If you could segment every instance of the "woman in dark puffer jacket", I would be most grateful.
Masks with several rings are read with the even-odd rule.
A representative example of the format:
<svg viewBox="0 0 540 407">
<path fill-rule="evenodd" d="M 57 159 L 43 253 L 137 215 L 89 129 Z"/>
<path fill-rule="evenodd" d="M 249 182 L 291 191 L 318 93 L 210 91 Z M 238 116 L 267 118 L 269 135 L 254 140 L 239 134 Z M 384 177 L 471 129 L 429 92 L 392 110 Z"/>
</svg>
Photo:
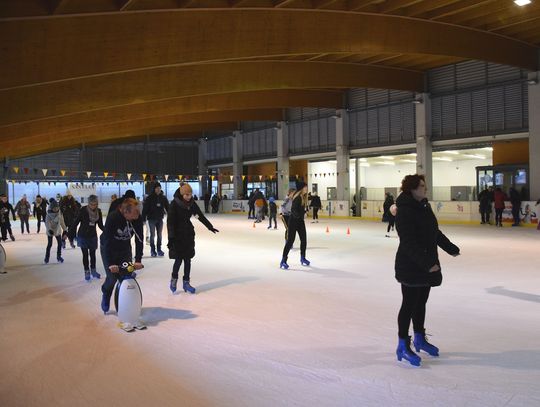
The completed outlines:
<svg viewBox="0 0 540 407">
<path fill-rule="evenodd" d="M 196 216 L 200 222 L 204 224 L 208 230 L 214 233 L 219 232 L 203 214 L 199 207 L 193 198 L 191 185 L 185 183 L 175 191 L 174 198 L 169 207 L 167 219 L 169 258 L 175 260 L 170 283 L 170 288 L 173 293 L 176 293 L 179 269 L 183 261 L 184 265 L 183 287 L 184 291 L 194 294 L 196 289 L 190 285 L 190 278 L 191 260 L 195 255 L 195 232 L 194 227 L 190 220 L 192 216 Z"/>
<path fill-rule="evenodd" d="M 403 180 L 401 188 L 402 192 L 396 201 L 397 208 L 396 227 L 400 240 L 395 261 L 395 278 L 401 284 L 402 296 L 402 304 L 398 315 L 399 341 L 398 347 L 396 352 L 398 360 L 405 359 L 413 365 L 420 366 L 421 358 L 411 350 L 408 332 L 411 320 L 413 321 L 414 337 L 414 345 L 417 352 L 423 350 L 433 356 L 438 356 L 439 349 L 426 341 L 424 325 L 427 302 L 431 287 L 442 285 L 442 276 L 437 248 L 440 247 L 452 256 L 460 255 L 460 250 L 439 229 L 437 220 L 426 198 L 426 188 L 424 175 L 407 175 Z"/>
</svg>

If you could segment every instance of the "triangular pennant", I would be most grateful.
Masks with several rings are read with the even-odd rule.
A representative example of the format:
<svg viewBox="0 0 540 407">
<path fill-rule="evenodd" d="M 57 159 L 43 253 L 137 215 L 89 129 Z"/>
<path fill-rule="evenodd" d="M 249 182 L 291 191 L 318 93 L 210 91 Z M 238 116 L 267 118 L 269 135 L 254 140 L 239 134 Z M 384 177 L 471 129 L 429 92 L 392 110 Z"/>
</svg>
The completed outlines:
<svg viewBox="0 0 540 407">
<path fill-rule="evenodd" d="M 261 181 L 263 177 L 262 175 L 259 175 L 259 181 Z"/>
<path fill-rule="evenodd" d="M 65 176 L 66 172 L 66 170 L 62 170 L 64 169 L 60 170 L 60 172 L 61 176 Z"/>
<path fill-rule="evenodd" d="M 230 181 L 232 182 L 234 178 L 234 176 L 232 175 L 230 175 Z"/>
<path fill-rule="evenodd" d="M 242 180 L 244 181 L 246 179 L 246 175 L 242 175 Z"/>
<path fill-rule="evenodd" d="M 86 173 L 88 178 L 90 178 L 92 173 L 91 171 L 87 171 Z"/>
<path fill-rule="evenodd" d="M 211 177 L 212 181 L 214 181 L 215 177 L 213 174 Z"/>
<path fill-rule="evenodd" d="M 46 176 L 48 171 L 48 169 L 42 169 L 43 175 Z"/>
<path fill-rule="evenodd" d="M 168 181 L 169 175 L 167 174 L 164 175 L 165 181 Z"/>
<path fill-rule="evenodd" d="M 127 176 L 128 180 L 131 180 L 132 174 L 131 173 L 127 173 Z"/>
<path fill-rule="evenodd" d="M 182 174 L 178 174 L 178 180 L 180 180 L 181 182 L 182 178 Z"/>
<path fill-rule="evenodd" d="M 56 174 L 56 170 L 54 169 L 52 170 L 51 171 L 52 175 L 55 176 Z"/>
<path fill-rule="evenodd" d="M 29 170 L 29 168 L 23 168 L 24 173 L 27 174 L 28 174 Z"/>
<path fill-rule="evenodd" d="M 203 176 L 201 175 L 198 176 L 199 181 L 202 181 Z"/>
<path fill-rule="evenodd" d="M 147 175 L 148 174 L 144 173 L 142 175 L 144 182 L 146 179 Z"/>
<path fill-rule="evenodd" d="M 103 173 L 105 178 L 107 178 L 109 173 L 107 172 L 105 172 Z"/>
<path fill-rule="evenodd" d="M 113 172 L 112 175 L 113 178 L 116 178 L 117 173 L 115 172 Z"/>
<path fill-rule="evenodd" d="M 17 174 L 19 173 L 19 167 L 13 167 L 14 172 Z"/>
</svg>

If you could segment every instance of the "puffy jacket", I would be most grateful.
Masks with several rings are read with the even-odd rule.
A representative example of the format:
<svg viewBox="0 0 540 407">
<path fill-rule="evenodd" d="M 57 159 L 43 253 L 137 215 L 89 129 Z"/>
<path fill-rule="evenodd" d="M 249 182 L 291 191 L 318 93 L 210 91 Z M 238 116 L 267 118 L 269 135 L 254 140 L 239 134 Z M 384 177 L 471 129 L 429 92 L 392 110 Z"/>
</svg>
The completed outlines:
<svg viewBox="0 0 540 407">
<path fill-rule="evenodd" d="M 405 285 L 414 286 L 439 286 L 442 281 L 442 271 L 428 272 L 435 264 L 440 265 L 437 248 L 440 247 L 451 255 L 459 255 L 459 248 L 451 242 L 439 229 L 437 220 L 427 200 L 417 201 L 411 194 L 401 193 L 396 201 L 397 210 L 396 221 L 396 227 L 400 240 L 395 260 L 395 277 L 397 281 Z"/>
<path fill-rule="evenodd" d="M 168 211 L 169 209 L 169 203 L 165 196 L 161 192 L 158 196 L 156 193 L 153 193 L 148 196 L 144 202 L 143 206 L 143 210 L 142 217 L 144 221 L 149 220 L 161 220 Z"/>
</svg>

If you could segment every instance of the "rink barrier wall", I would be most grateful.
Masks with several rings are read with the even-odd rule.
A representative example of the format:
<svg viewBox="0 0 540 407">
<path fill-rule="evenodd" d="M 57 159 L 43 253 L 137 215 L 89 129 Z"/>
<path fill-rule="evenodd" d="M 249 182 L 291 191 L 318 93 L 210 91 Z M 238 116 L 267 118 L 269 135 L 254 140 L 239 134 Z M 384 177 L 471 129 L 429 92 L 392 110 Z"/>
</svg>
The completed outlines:
<svg viewBox="0 0 540 407">
<path fill-rule="evenodd" d="M 481 219 L 479 211 L 479 203 L 475 201 L 432 201 L 430 204 L 439 222 L 446 224 L 480 224 Z M 320 218 L 349 219 L 377 221 L 381 221 L 383 212 L 383 201 L 361 201 L 361 217 L 351 216 L 349 204 L 347 201 L 322 201 L 322 208 L 319 213 Z M 527 226 L 536 227 L 538 223 L 538 216 L 540 213 L 540 206 L 536 206 L 536 202 L 532 201 L 526 201 L 522 203 L 520 214 L 523 226 Z M 223 200 L 220 204 L 220 212 L 247 215 L 249 209 L 247 200 Z M 509 224 L 513 222 L 512 214 L 511 210 L 512 206 L 510 202 L 505 202 L 505 208 L 503 212 L 503 222 Z M 494 222 L 495 212 L 493 207 L 489 221 Z M 275 201 L 279 208 L 283 201 Z"/>
</svg>

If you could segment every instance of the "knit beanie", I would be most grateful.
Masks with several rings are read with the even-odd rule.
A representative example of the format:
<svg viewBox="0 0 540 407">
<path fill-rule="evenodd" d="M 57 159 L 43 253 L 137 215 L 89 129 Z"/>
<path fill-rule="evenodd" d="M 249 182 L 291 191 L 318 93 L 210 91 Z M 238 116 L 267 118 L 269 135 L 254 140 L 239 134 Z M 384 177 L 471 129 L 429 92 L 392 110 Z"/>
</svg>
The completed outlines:
<svg viewBox="0 0 540 407">
<path fill-rule="evenodd" d="M 306 183 L 302 181 L 297 181 L 296 184 L 296 190 L 299 191 L 303 189 L 306 185 Z"/>
<path fill-rule="evenodd" d="M 183 195 L 188 194 L 192 194 L 192 187 L 187 183 L 185 183 L 181 185 L 180 190 L 180 194 Z"/>
</svg>

